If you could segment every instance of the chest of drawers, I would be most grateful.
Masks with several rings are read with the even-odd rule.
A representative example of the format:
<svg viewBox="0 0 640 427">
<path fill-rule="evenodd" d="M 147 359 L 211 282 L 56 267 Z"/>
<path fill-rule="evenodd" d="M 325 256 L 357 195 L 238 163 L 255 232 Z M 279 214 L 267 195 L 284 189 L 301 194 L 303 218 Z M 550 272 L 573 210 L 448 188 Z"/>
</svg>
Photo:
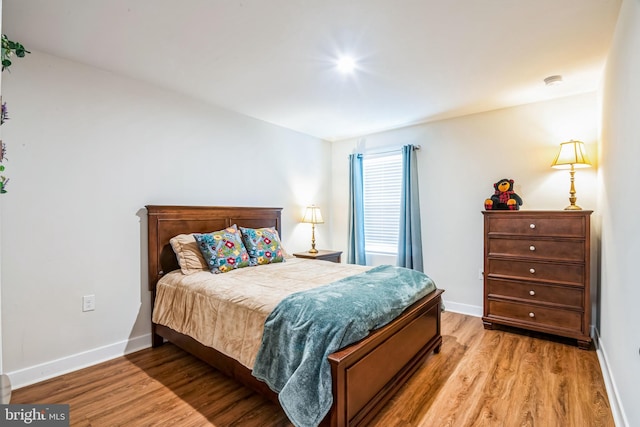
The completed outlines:
<svg viewBox="0 0 640 427">
<path fill-rule="evenodd" d="M 593 211 L 484 211 L 484 304 L 483 321 L 485 328 L 491 329 L 497 324 L 527 329 L 576 339 L 580 348 L 589 348 L 591 343 L 590 330 L 590 216 Z"/>
</svg>

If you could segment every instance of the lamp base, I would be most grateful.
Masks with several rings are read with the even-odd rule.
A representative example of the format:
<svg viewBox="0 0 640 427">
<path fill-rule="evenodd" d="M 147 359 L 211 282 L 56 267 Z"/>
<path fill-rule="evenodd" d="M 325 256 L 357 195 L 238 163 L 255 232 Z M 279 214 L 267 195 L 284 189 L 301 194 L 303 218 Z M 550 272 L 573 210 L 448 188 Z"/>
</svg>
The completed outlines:
<svg viewBox="0 0 640 427">
<path fill-rule="evenodd" d="M 580 206 L 573 204 L 564 208 L 564 210 L 582 210 L 582 208 Z"/>
<path fill-rule="evenodd" d="M 312 231 L 311 248 L 308 252 L 313 254 L 317 254 L 318 252 L 318 251 L 315 247 L 316 243 L 315 238 L 315 223 L 312 222 Z"/>
</svg>

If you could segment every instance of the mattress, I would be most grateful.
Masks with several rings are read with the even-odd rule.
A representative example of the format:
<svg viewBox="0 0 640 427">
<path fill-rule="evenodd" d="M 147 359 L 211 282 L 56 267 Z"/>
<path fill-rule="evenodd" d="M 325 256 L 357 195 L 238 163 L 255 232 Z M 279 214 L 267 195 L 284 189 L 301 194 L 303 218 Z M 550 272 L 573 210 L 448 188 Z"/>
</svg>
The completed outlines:
<svg viewBox="0 0 640 427">
<path fill-rule="evenodd" d="M 202 344 L 211 347 L 236 360 L 252 370 L 261 342 L 265 320 L 281 300 L 293 293 L 328 284 L 340 279 L 366 271 L 372 267 L 349 264 L 341 264 L 324 261 L 294 258 L 287 258 L 285 262 L 238 269 L 222 274 L 213 274 L 206 271 L 185 275 L 178 270 L 168 273 L 158 282 L 152 319 L 154 323 L 160 324 L 193 338 Z"/>
</svg>

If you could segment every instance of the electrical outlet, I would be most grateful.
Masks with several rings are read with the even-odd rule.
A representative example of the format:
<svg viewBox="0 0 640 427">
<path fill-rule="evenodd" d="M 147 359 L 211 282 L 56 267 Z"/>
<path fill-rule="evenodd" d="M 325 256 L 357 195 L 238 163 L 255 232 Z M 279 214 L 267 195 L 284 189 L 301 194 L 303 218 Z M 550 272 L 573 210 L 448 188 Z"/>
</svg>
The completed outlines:
<svg viewBox="0 0 640 427">
<path fill-rule="evenodd" d="M 90 311 L 94 311 L 95 309 L 95 295 L 84 295 L 82 299 L 82 311 L 85 312 Z"/>
<path fill-rule="evenodd" d="M 483 280 L 484 278 L 483 270 L 481 267 L 478 272 L 478 278 L 479 280 Z"/>
</svg>

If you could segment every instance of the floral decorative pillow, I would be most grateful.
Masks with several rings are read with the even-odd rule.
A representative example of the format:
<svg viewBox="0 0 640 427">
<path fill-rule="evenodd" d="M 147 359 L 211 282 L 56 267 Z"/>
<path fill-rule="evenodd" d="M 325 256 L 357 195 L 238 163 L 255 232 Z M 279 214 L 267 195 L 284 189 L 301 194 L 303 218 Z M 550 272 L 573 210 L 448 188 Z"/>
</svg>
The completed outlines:
<svg viewBox="0 0 640 427">
<path fill-rule="evenodd" d="M 250 259 L 242 241 L 241 235 L 235 224 L 233 226 L 216 232 L 203 234 L 194 234 L 194 237 L 203 256 L 209 268 L 212 273 L 224 273 L 236 269 L 249 266 Z"/>
<path fill-rule="evenodd" d="M 284 252 L 277 231 L 273 228 L 262 228 L 256 229 L 240 227 L 243 242 L 250 258 L 250 265 L 254 266 L 272 263 L 284 262 Z"/>
</svg>

